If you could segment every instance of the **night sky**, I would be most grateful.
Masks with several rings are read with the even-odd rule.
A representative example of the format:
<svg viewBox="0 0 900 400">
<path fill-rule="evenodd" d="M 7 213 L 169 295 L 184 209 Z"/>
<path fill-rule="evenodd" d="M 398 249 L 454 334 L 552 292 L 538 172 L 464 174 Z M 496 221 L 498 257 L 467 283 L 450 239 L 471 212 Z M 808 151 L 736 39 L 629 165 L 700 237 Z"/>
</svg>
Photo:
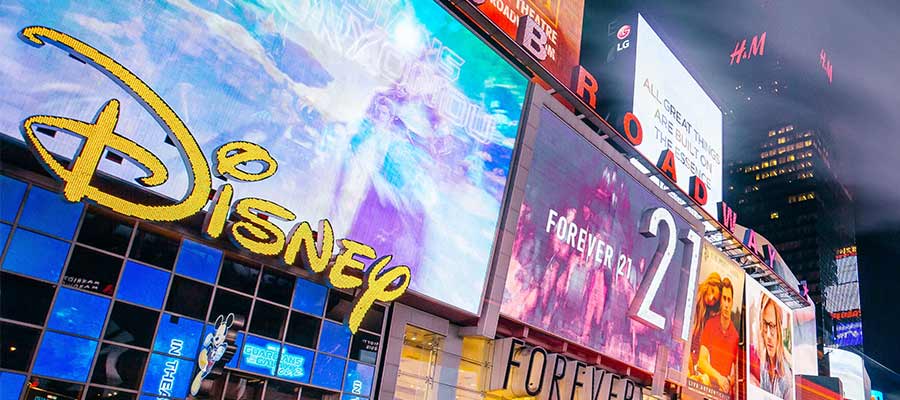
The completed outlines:
<svg viewBox="0 0 900 400">
<path fill-rule="evenodd" d="M 725 113 L 725 147 L 744 133 L 764 131 L 797 115 L 818 115 L 836 142 L 831 151 L 837 158 L 839 178 L 855 198 L 865 352 L 868 357 L 867 366 L 874 388 L 889 393 L 889 398 L 900 398 L 900 377 L 879 365 L 900 371 L 899 323 L 897 287 L 900 282 L 900 174 L 900 27 L 900 2 L 887 0 L 848 2 L 833 0 L 774 1 L 764 0 L 734 2 L 702 1 L 677 2 L 657 0 L 586 0 L 585 23 L 582 45 L 582 65 L 598 64 L 595 57 L 605 57 L 603 46 L 608 20 L 620 12 L 633 8 L 646 15 L 654 28 Z M 765 55 L 732 65 L 730 56 L 738 41 L 763 33 L 767 33 Z M 823 49 L 832 67 L 832 83 L 828 79 L 819 57 Z M 736 149 L 725 149 L 726 157 Z"/>
</svg>

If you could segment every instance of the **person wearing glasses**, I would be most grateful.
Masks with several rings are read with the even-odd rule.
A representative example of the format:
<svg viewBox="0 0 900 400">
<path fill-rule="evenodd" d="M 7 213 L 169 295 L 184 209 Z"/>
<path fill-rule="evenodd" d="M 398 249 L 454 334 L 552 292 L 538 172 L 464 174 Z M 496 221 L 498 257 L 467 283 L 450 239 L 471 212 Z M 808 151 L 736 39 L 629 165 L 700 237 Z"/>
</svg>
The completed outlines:
<svg viewBox="0 0 900 400">
<path fill-rule="evenodd" d="M 760 388 L 782 399 L 790 399 L 793 392 L 793 383 L 794 377 L 789 362 L 785 356 L 782 314 L 778 306 L 773 299 L 767 296 L 763 296 L 760 311 L 760 327 L 761 341 L 763 349 L 759 359 L 760 367 L 758 371 L 759 375 Z"/>
</svg>

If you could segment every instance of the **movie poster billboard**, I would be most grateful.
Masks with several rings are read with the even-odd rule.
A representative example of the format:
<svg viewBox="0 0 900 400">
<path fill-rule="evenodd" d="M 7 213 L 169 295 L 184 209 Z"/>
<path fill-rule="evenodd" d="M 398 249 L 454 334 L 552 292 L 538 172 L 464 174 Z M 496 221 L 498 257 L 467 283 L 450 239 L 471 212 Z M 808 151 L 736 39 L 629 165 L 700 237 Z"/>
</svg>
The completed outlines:
<svg viewBox="0 0 900 400">
<path fill-rule="evenodd" d="M 697 286 L 693 304 L 694 310 L 690 333 L 690 351 L 688 355 L 687 388 L 686 397 L 702 399 L 728 400 L 736 398 L 740 353 L 740 346 L 743 336 L 743 319 L 742 307 L 744 296 L 744 287 L 745 273 L 737 264 L 710 243 L 704 241 Z"/>
<path fill-rule="evenodd" d="M 816 325 L 816 307 L 812 300 L 807 296 L 810 306 L 793 310 L 793 322 L 794 326 L 793 343 L 793 370 L 796 375 L 815 375 L 818 373 L 818 359 Z"/>
<path fill-rule="evenodd" d="M 584 0 L 483 0 L 479 1 L 471 1 L 481 13 L 510 38 L 516 42 L 520 31 L 521 18 L 527 16 L 543 31 L 544 59 L 538 60 L 543 67 L 567 87 L 571 87 L 573 70 L 579 65 L 584 6 Z"/>
<path fill-rule="evenodd" d="M 658 346 L 669 350 L 668 368 L 682 371 L 684 341 L 680 341 L 683 315 L 675 310 L 684 308 L 691 268 L 696 272 L 700 248 L 700 237 L 691 246 L 685 238 L 691 236 L 691 226 L 678 214 L 669 210 L 662 200 L 550 110 L 542 107 L 533 147 L 534 153 L 528 172 L 500 310 L 504 315 L 597 351 L 604 355 L 648 371 L 654 371 Z M 635 309 L 644 304 L 654 316 L 640 320 Z"/>
<path fill-rule="evenodd" d="M 165 101 L 210 158 L 224 142 L 245 141 L 265 147 L 277 164 L 277 173 L 258 183 L 229 179 L 235 198 L 263 198 L 295 212 L 297 221 L 330 220 L 336 239 L 353 238 L 412 268 L 410 289 L 470 313 L 478 314 L 528 80 L 434 0 L 362 1 L 329 1 L 123 2 L 54 0 L 39 3 L 13 0 L 0 5 L 0 89 L 0 133 L 21 141 L 23 120 L 37 114 L 91 121 L 107 100 L 120 100 L 116 132 L 154 154 L 168 170 L 168 180 L 148 189 L 172 199 L 180 199 L 193 183 L 175 143 L 154 115 L 84 57 L 72 56 L 51 42 L 41 47 L 16 35 L 28 26 L 42 26 L 87 44 L 129 70 Z M 134 184 L 147 171 L 122 154 L 105 153 L 98 170 Z M 77 153 L 82 138 L 63 131 L 37 130 L 44 147 L 66 159 Z M 291 225 L 272 216 L 270 220 L 284 228 Z M 252 163 L 244 167 L 258 172 L 260 166 Z M 214 177 L 213 189 L 226 182 Z"/>
<path fill-rule="evenodd" d="M 792 312 L 788 307 L 775 297 L 759 283 L 751 279 L 746 279 L 746 302 L 747 374 L 747 395 L 749 399 L 771 399 L 794 400 L 793 347 Z"/>
</svg>

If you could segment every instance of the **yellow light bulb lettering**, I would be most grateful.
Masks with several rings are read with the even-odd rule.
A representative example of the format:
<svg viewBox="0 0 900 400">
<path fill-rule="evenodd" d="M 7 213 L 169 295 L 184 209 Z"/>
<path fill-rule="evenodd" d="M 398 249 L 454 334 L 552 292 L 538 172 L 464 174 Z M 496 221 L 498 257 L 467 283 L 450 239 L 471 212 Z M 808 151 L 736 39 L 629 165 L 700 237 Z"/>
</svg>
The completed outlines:
<svg viewBox="0 0 900 400">
<path fill-rule="evenodd" d="M 269 153 L 266 149 L 254 143 L 239 141 L 233 141 L 225 144 L 217 148 L 214 153 L 213 168 L 217 177 L 222 178 L 231 178 L 247 182 L 253 182 L 265 179 L 275 174 L 277 170 L 277 162 Z M 242 170 L 239 166 L 248 164 L 250 163 L 258 163 L 263 166 L 263 170 L 255 173 Z"/>
<path fill-rule="evenodd" d="M 278 226 L 257 214 L 254 210 L 261 212 L 286 221 L 291 221 L 296 218 L 295 214 L 283 207 L 271 201 L 255 198 L 246 198 L 238 201 L 234 206 L 235 212 L 242 220 L 233 224 L 231 228 L 232 237 L 238 245 L 256 254 L 272 256 L 278 255 L 285 246 L 285 234 Z"/>
<path fill-rule="evenodd" d="M 335 287 L 345 289 L 350 289 L 358 287 L 363 284 L 363 280 L 353 274 L 352 270 L 356 270 L 361 277 L 366 265 L 353 257 L 357 255 L 372 259 L 376 258 L 376 252 L 372 247 L 349 239 L 341 239 L 340 244 L 341 250 L 335 259 L 334 263 L 329 272 L 329 282 Z"/>
<path fill-rule="evenodd" d="M 96 69 L 115 82 L 145 108 L 154 117 L 176 145 L 189 173 L 188 191 L 182 200 L 172 205 L 152 205 L 136 203 L 102 191 L 90 183 L 95 173 L 103 150 L 108 149 L 122 153 L 136 162 L 148 175 L 138 180 L 142 185 L 155 186 L 163 184 L 168 178 L 168 171 L 158 158 L 140 145 L 113 132 L 118 118 L 119 101 L 114 99 L 106 103 L 94 121 L 90 123 L 56 116 L 34 116 L 26 119 L 22 125 L 23 134 L 40 161 L 55 175 L 64 182 L 64 195 L 68 201 L 79 201 L 86 198 L 124 215 L 152 221 L 177 221 L 198 213 L 206 203 L 211 186 L 211 177 L 208 164 L 194 137 L 174 111 L 144 82 L 120 64 L 101 52 L 71 36 L 47 27 L 33 26 L 22 30 L 19 35 L 23 41 L 38 48 L 48 43 L 59 48 Z M 84 137 L 82 149 L 76 156 L 71 170 L 67 170 L 38 139 L 35 133 L 36 124 L 62 130 Z"/>
<path fill-rule="evenodd" d="M 330 223 L 326 218 L 320 221 L 318 229 L 318 237 L 314 240 L 312 230 L 309 223 L 305 221 L 295 226 L 290 234 L 284 256 L 285 263 L 289 265 L 293 265 L 299 252 L 300 261 L 312 271 L 318 273 L 325 271 L 333 253 L 334 249 L 334 236 L 332 227 Z"/>
<path fill-rule="evenodd" d="M 384 269 L 390 261 L 393 256 L 386 256 L 375 261 L 367 273 L 362 292 L 357 298 L 347 322 L 349 329 L 355 334 L 364 317 L 371 308 L 375 301 L 389 302 L 395 300 L 405 293 L 410 283 L 411 273 L 410 268 L 404 265 L 399 265 L 385 271 Z M 394 283 L 398 278 L 402 280 L 394 286 Z"/>
<path fill-rule="evenodd" d="M 203 232 L 208 236 L 212 238 L 218 238 L 222 234 L 229 215 L 230 205 L 232 201 L 234 192 L 232 185 L 228 184 L 224 184 L 219 189 L 212 200 L 213 204 L 208 213 L 206 214 L 203 225 Z"/>
</svg>

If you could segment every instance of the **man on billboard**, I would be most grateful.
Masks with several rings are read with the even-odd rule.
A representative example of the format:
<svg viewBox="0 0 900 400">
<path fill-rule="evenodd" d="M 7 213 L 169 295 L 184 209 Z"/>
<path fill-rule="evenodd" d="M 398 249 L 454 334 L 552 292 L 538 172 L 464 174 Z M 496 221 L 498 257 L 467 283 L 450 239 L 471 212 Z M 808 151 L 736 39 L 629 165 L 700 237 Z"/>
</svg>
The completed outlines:
<svg viewBox="0 0 900 400">
<path fill-rule="evenodd" d="M 740 339 L 737 330 L 732 322 L 732 310 L 734 302 L 734 288 L 730 279 L 726 277 L 722 281 L 719 312 L 708 320 L 700 336 L 700 345 L 697 369 L 709 378 L 710 383 L 714 384 L 723 392 L 731 394 L 737 373 L 736 362 L 739 343 Z"/>
</svg>

